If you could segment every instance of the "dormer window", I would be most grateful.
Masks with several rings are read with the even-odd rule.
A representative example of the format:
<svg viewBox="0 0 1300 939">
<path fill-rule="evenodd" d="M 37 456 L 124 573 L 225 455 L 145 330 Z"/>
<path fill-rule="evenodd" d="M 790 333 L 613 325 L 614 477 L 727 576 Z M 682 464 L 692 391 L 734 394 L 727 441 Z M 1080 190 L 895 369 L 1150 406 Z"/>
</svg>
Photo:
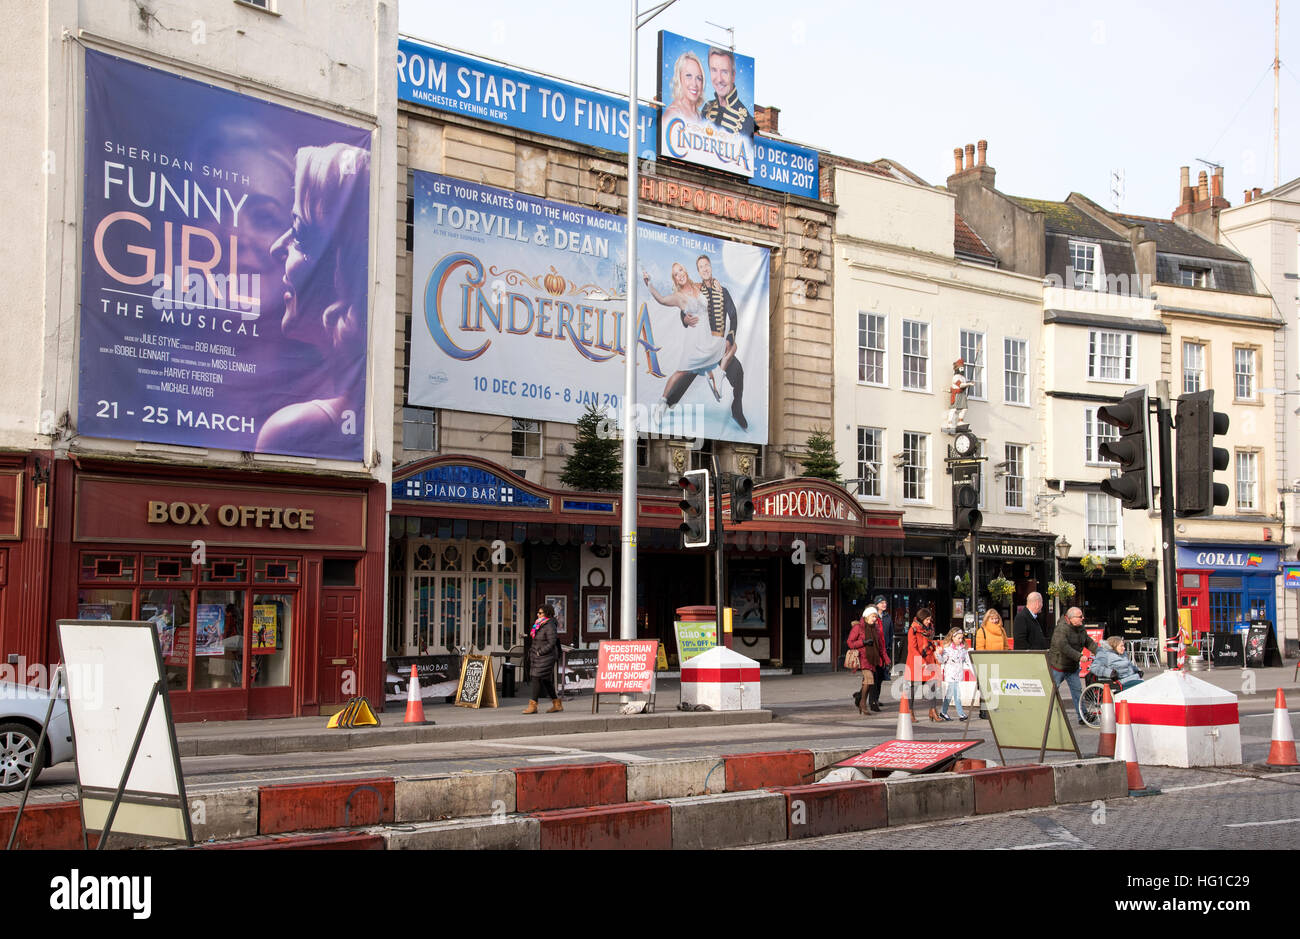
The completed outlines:
<svg viewBox="0 0 1300 939">
<path fill-rule="evenodd" d="M 1208 288 L 1212 286 L 1209 268 L 1181 266 L 1179 270 L 1179 283 L 1183 286 Z"/>
<path fill-rule="evenodd" d="M 1069 244 L 1070 264 L 1073 275 L 1073 289 L 1098 290 L 1102 281 L 1102 272 L 1098 248 L 1098 244 L 1071 240 Z"/>
</svg>

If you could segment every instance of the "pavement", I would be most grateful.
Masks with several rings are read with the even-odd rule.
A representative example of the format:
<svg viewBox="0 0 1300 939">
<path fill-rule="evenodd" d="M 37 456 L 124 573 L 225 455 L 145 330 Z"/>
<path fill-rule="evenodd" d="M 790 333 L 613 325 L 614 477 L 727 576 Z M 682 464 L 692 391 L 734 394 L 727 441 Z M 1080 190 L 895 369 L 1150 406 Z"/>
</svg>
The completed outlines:
<svg viewBox="0 0 1300 939">
<path fill-rule="evenodd" d="M 523 697 L 501 699 L 501 707 L 473 709 L 425 702 L 425 716 L 432 726 L 404 725 L 404 704 L 380 714 L 381 726 L 347 730 L 327 728 L 328 716 L 262 720 L 180 723 L 175 726 L 181 757 L 331 751 L 428 743 L 721 726 L 828 717 L 852 707 L 851 694 L 858 689 L 857 675 L 840 672 L 765 676 L 761 680 L 761 710 L 721 712 L 679 712 L 680 684 L 673 678 L 659 678 L 655 712 L 629 716 L 619 714 L 617 698 L 603 695 L 599 714 L 593 714 L 590 691 L 565 700 L 563 713 L 546 714 L 547 702 L 538 705 L 542 713 L 526 716 L 521 713 L 527 702 Z M 1295 664 L 1276 669 L 1216 669 L 1193 673 L 1198 678 L 1238 695 L 1241 714 L 1272 712 L 1276 688 L 1282 687 L 1291 706 L 1300 707 L 1300 684 L 1296 680 Z M 893 719 L 903 683 L 899 677 L 881 691 L 883 713 L 863 718 L 874 723 Z"/>
</svg>

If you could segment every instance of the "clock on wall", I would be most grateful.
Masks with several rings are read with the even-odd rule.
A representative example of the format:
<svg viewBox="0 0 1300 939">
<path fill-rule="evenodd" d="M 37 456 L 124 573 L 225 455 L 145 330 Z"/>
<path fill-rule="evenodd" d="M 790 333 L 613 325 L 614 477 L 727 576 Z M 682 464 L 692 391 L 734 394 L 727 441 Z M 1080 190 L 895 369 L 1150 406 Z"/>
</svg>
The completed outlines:
<svg viewBox="0 0 1300 939">
<path fill-rule="evenodd" d="M 954 450 L 959 457 L 973 457 L 977 455 L 979 450 L 979 441 L 972 433 L 963 432 L 956 435 L 953 444 Z"/>
</svg>

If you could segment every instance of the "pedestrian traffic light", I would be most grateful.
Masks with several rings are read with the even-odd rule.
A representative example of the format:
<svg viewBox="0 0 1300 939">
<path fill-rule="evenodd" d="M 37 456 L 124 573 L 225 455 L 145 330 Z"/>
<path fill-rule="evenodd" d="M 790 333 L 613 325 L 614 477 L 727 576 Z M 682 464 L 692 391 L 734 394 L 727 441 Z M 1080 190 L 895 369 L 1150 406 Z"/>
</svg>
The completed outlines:
<svg viewBox="0 0 1300 939">
<path fill-rule="evenodd" d="M 732 477 L 731 488 L 731 522 L 745 522 L 753 519 L 755 508 L 752 500 L 753 490 L 753 478 L 747 475 L 740 475 Z"/>
<path fill-rule="evenodd" d="M 982 514 L 978 508 L 979 499 L 980 471 L 978 463 L 953 467 L 953 520 L 954 529 L 958 531 L 977 532 L 982 526 Z"/>
<path fill-rule="evenodd" d="M 1215 506 L 1227 506 L 1230 493 L 1227 485 L 1214 482 L 1213 473 L 1228 469 L 1231 456 L 1226 449 L 1214 446 L 1214 438 L 1227 432 L 1230 423 L 1227 415 L 1213 410 L 1213 389 L 1183 395 L 1178 399 L 1176 411 L 1176 468 L 1175 511 L 1179 517 L 1211 515 Z"/>
<path fill-rule="evenodd" d="M 1098 408 L 1097 419 L 1101 422 L 1119 428 L 1120 439 L 1103 443 L 1097 448 L 1101 458 L 1120 463 L 1120 477 L 1103 480 L 1100 487 L 1103 492 L 1118 499 L 1125 509 L 1145 509 L 1149 507 L 1148 452 L 1148 396 L 1146 387 L 1129 392 L 1119 403 Z"/>
<path fill-rule="evenodd" d="M 710 543 L 711 517 L 710 484 L 708 470 L 690 470 L 679 478 L 678 485 L 682 492 L 682 498 L 679 503 L 683 520 L 680 526 L 684 548 L 708 547 Z"/>
</svg>

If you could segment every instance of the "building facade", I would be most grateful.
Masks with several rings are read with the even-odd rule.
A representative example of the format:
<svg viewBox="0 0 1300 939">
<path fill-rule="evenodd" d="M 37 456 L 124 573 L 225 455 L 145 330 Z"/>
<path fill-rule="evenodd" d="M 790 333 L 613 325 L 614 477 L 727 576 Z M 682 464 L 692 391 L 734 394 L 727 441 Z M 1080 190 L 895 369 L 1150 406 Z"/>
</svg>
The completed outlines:
<svg viewBox="0 0 1300 939">
<path fill-rule="evenodd" d="M 55 623 L 62 618 L 151 621 L 157 629 L 173 711 L 180 720 L 310 715 L 356 694 L 379 695 L 381 678 L 386 502 L 391 461 L 392 294 L 393 256 L 378 236 L 394 227 L 395 9 L 383 0 L 347 0 L 325 12 L 286 0 L 269 9 L 239 2 L 82 3 L 60 1 L 27 6 L 0 56 L 16 84 L 4 100 L 5 154 L 24 171 L 6 176 L 3 200 L 31 223 L 12 238 L 3 262 L 9 291 L 0 428 L 1 514 L 6 530 L 0 561 L 0 647 L 9 658 L 47 664 L 61 659 Z"/>
</svg>

